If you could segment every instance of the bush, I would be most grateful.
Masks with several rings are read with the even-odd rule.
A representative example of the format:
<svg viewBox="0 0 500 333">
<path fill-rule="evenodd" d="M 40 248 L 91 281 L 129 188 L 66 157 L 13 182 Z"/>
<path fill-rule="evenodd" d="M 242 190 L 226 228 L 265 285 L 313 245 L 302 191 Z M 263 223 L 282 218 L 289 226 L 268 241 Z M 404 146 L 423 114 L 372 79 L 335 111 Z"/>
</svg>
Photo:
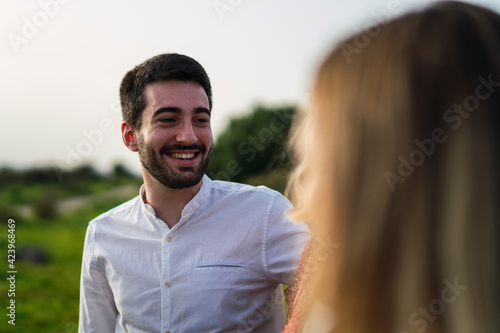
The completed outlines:
<svg viewBox="0 0 500 333">
<path fill-rule="evenodd" d="M 19 219 L 19 212 L 11 205 L 0 204 L 0 221 L 6 224 L 10 218 L 15 220 Z"/>
<path fill-rule="evenodd" d="M 57 217 L 57 198 L 55 194 L 50 192 L 38 199 L 32 204 L 32 208 L 33 214 L 37 217 L 42 219 L 47 220 L 53 219 Z"/>
</svg>

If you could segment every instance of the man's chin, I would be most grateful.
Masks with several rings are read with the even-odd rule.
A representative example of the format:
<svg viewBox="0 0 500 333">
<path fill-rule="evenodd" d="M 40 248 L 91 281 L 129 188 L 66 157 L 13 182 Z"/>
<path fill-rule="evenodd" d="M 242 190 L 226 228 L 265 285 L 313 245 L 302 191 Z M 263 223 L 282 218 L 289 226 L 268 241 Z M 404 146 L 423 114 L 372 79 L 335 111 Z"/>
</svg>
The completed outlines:
<svg viewBox="0 0 500 333">
<path fill-rule="evenodd" d="M 178 179 L 171 181 L 166 182 L 162 182 L 164 186 L 165 186 L 171 189 L 185 189 L 193 187 L 198 185 L 201 181 L 203 177 L 203 176 L 194 178 L 186 179 Z"/>
<path fill-rule="evenodd" d="M 168 173 L 164 173 L 161 177 L 158 177 L 162 179 L 156 179 L 165 186 L 174 189 L 183 189 L 195 186 L 199 184 L 203 178 L 204 172 L 191 166 L 187 167 L 180 167 L 177 171 L 172 173 L 168 177 L 164 177 Z"/>
<path fill-rule="evenodd" d="M 193 173 L 193 174 L 197 172 L 197 168 L 194 166 L 179 166 L 178 168 L 179 172 L 184 173 Z"/>
</svg>

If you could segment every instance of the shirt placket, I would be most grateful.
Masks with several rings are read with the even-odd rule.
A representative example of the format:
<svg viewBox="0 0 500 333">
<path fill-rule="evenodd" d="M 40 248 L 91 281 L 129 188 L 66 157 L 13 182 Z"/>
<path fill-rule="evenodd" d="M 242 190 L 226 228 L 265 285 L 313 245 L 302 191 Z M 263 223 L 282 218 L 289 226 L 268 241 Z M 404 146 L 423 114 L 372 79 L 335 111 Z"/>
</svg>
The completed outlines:
<svg viewBox="0 0 500 333">
<path fill-rule="evenodd" d="M 171 333 L 171 329 L 172 302 L 173 297 L 172 296 L 173 289 L 171 277 L 171 257 L 173 242 L 173 238 L 170 231 L 163 236 L 162 245 L 162 284 L 161 288 L 162 326 L 162 332 L 167 333 Z"/>
<path fill-rule="evenodd" d="M 160 306 L 161 328 L 161 333 L 171 333 L 172 297 L 172 293 L 171 286 L 172 288 L 171 275 L 171 249 L 173 238 L 171 234 L 172 230 L 168 227 L 166 223 L 156 216 L 153 208 L 149 204 L 144 205 L 146 211 L 159 227 L 162 233 L 161 273 L 161 283 L 160 290 L 161 302 Z"/>
<path fill-rule="evenodd" d="M 173 333 L 171 324 L 172 322 L 173 307 L 172 300 L 175 286 L 173 285 L 172 276 L 172 260 L 171 260 L 173 249 L 172 247 L 175 245 L 174 236 L 176 230 L 190 218 L 203 202 L 204 201 L 198 198 L 198 202 L 194 205 L 192 201 L 186 205 L 181 214 L 181 217 L 179 221 L 172 229 L 168 228 L 167 224 L 156 216 L 154 210 L 150 205 L 146 204 L 145 205 L 147 211 L 159 225 L 163 233 L 162 246 L 162 285 L 160 286 L 161 292 L 161 333 Z"/>
<path fill-rule="evenodd" d="M 178 223 L 163 236 L 162 247 L 162 280 L 163 285 L 161 286 L 162 312 L 162 333 L 173 333 L 171 325 L 172 320 L 173 308 L 172 300 L 175 287 L 171 278 L 172 276 L 172 269 L 179 269 L 179 267 L 172 267 L 173 262 L 171 258 L 173 250 L 173 246 L 175 246 L 174 235 L 176 230 L 184 224 L 187 219 L 194 213 L 195 209 L 194 209 L 188 205 L 183 211 L 181 215 L 181 218 Z"/>
</svg>

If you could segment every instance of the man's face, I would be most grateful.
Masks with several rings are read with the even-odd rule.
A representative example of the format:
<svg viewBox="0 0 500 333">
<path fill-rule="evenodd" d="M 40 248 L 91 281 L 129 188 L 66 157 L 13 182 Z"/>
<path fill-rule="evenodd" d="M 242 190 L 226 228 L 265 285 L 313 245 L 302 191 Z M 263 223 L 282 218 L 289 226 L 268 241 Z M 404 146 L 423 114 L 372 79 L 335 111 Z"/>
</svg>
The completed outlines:
<svg viewBox="0 0 500 333">
<path fill-rule="evenodd" d="M 145 88 L 147 105 L 142 115 L 142 125 L 137 134 L 137 147 L 140 160 L 143 167 L 152 177 L 165 186 L 170 188 L 179 189 L 195 186 L 200 182 L 207 167 L 212 153 L 213 145 L 213 138 L 210 123 L 210 114 L 208 98 L 202 86 L 192 81 L 185 82 L 176 80 L 170 80 L 161 82 L 150 83 Z"/>
</svg>

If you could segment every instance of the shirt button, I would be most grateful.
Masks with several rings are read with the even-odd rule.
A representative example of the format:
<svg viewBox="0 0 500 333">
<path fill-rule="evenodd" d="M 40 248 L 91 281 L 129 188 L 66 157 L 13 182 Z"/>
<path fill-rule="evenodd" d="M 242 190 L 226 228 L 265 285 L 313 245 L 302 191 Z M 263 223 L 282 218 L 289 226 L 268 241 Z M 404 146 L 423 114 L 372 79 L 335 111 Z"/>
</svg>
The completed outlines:
<svg viewBox="0 0 500 333">
<path fill-rule="evenodd" d="M 172 238 L 171 236 L 167 236 L 165 239 L 166 241 L 170 243 L 173 239 Z"/>
<path fill-rule="evenodd" d="M 172 284 L 168 281 L 167 281 L 164 283 L 165 287 L 169 288 L 171 285 Z"/>
</svg>

